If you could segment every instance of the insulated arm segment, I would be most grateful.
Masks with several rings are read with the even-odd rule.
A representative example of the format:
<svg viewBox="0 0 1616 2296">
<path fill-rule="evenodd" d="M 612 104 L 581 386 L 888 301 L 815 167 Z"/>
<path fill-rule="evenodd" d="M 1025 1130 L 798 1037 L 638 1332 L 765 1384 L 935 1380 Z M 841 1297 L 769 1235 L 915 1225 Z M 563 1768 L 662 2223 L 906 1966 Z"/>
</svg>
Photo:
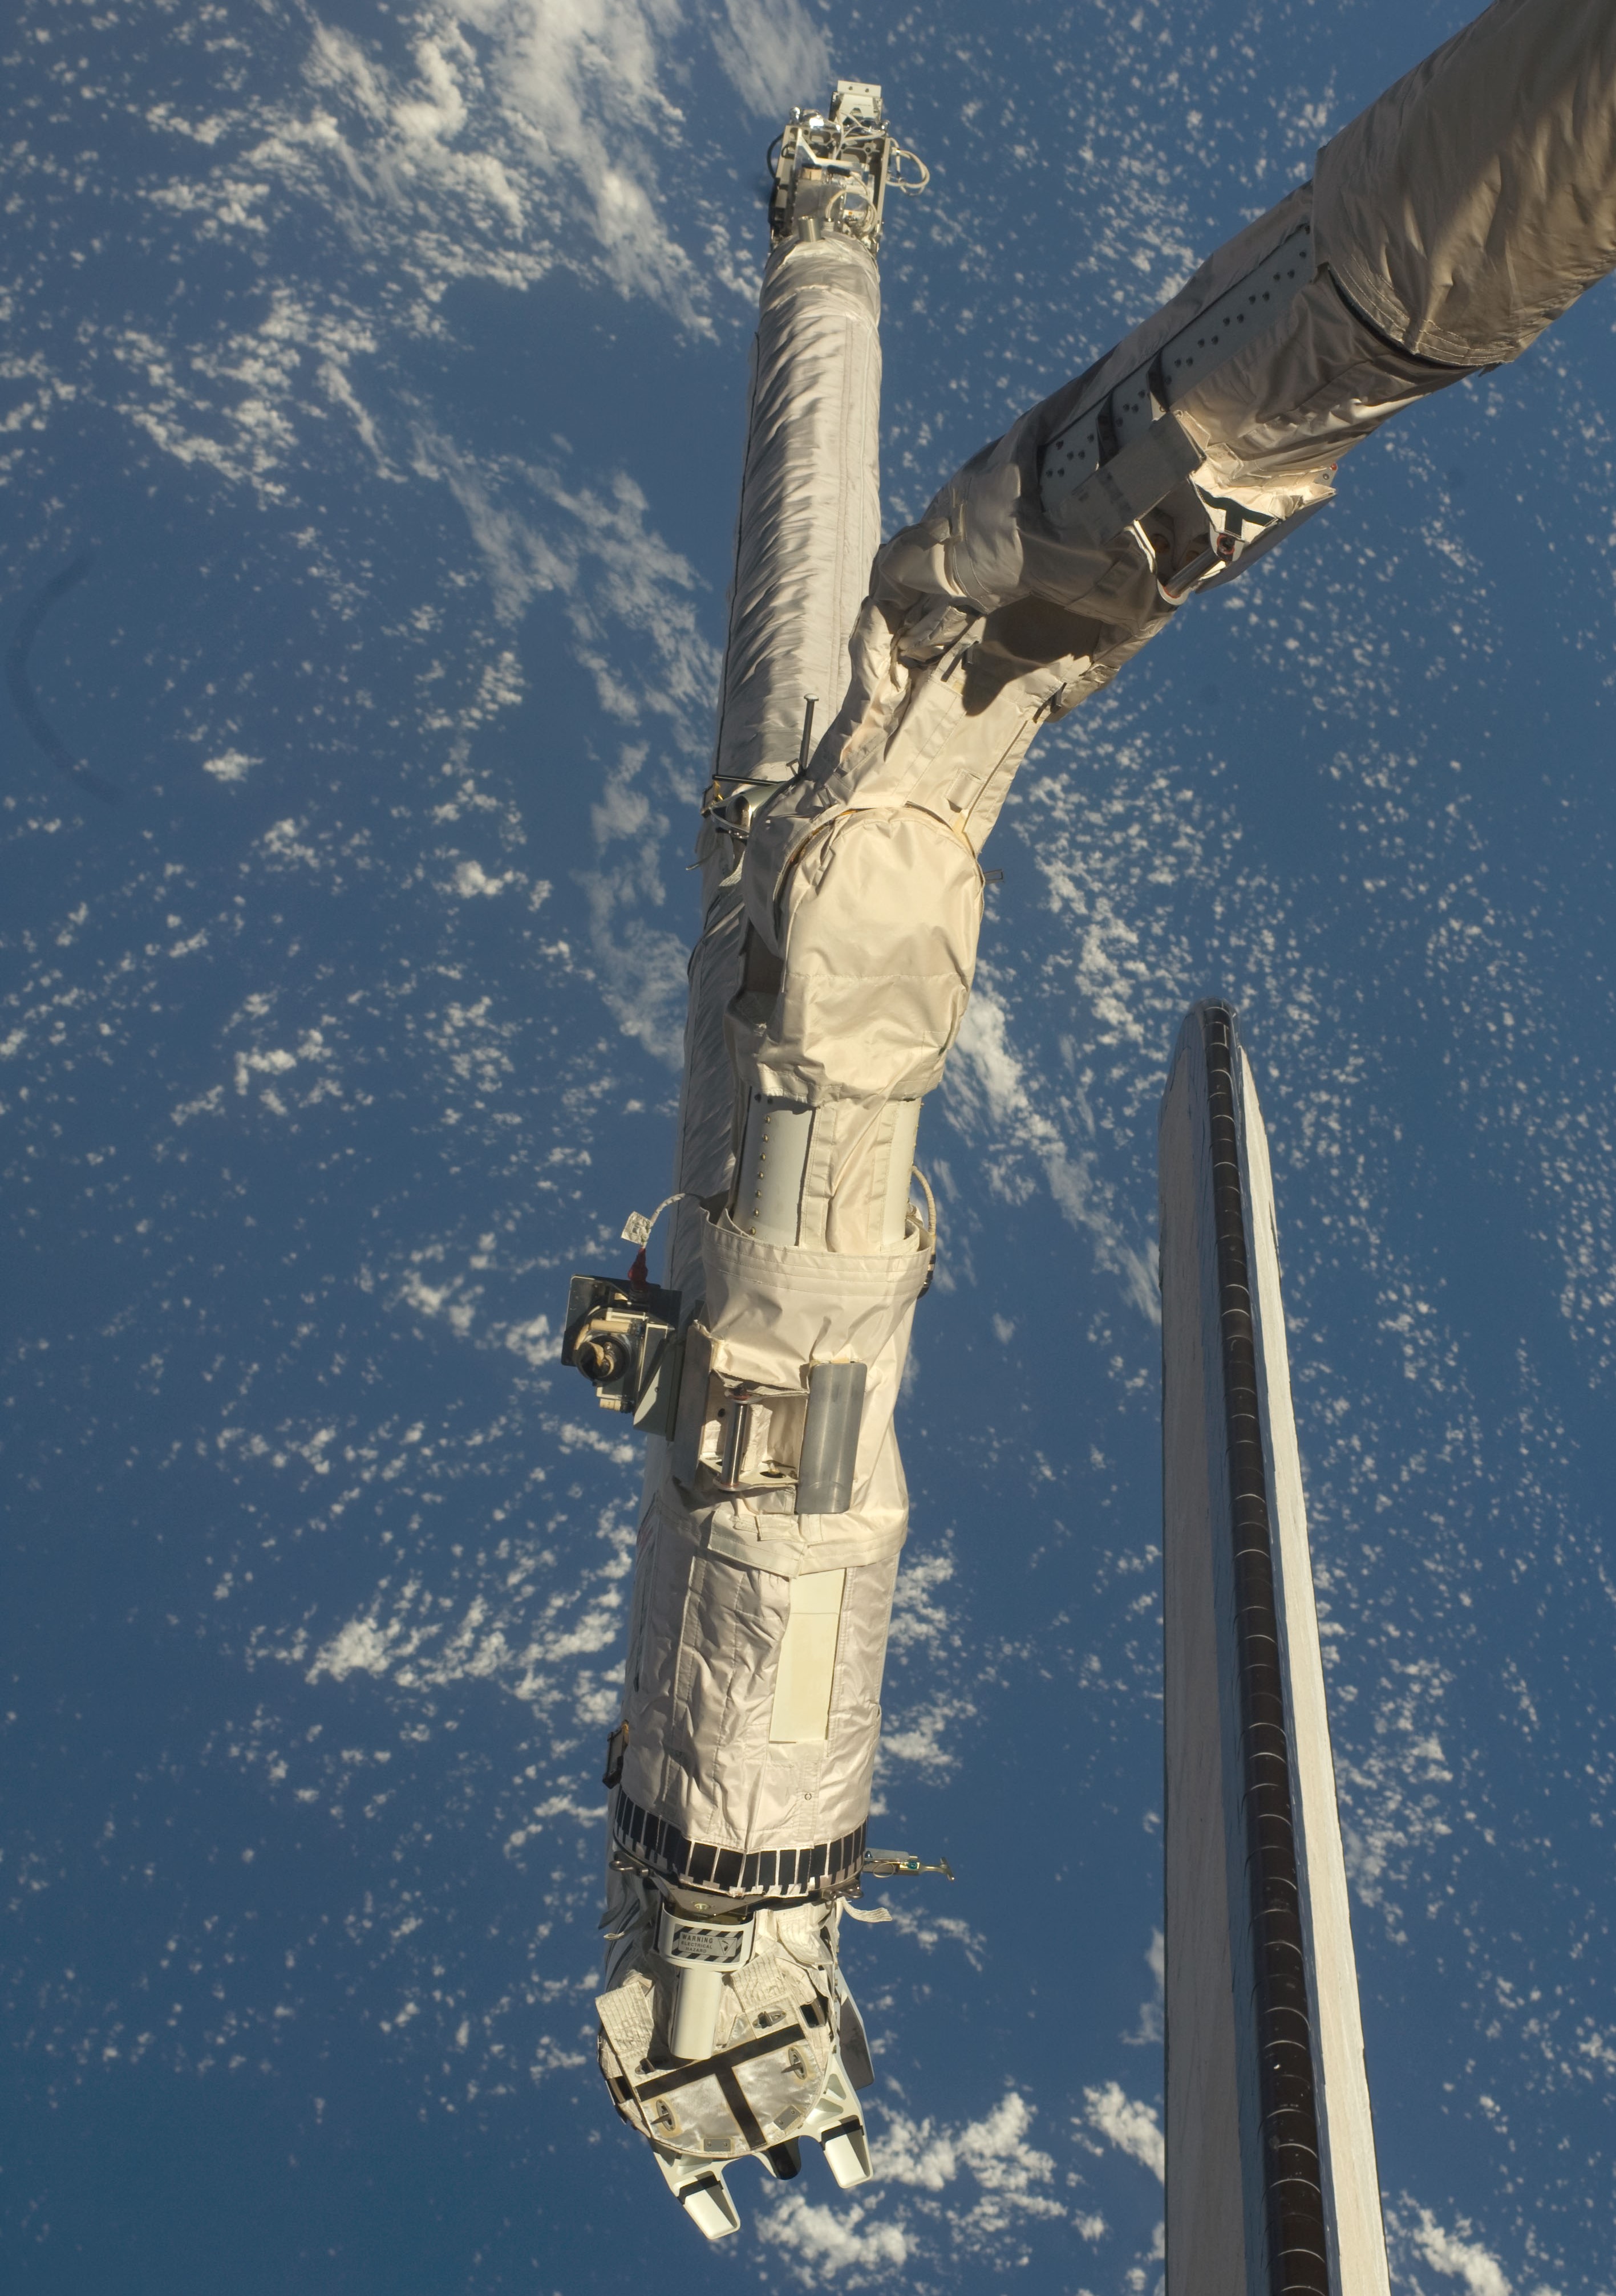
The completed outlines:
<svg viewBox="0 0 1616 2296">
<path fill-rule="evenodd" d="M 1315 185 L 1318 254 L 1350 302 L 1394 343 L 1423 358 L 1473 368 L 1514 358 L 1616 261 L 1616 13 L 1604 0 L 1498 0 L 1366 111 L 1320 152 Z"/>
<path fill-rule="evenodd" d="M 884 546 L 853 642 L 853 682 L 806 779 L 774 807 L 748 871 L 749 913 L 767 931 L 792 852 L 824 812 L 911 798 L 923 737 L 928 799 L 980 849 L 1007 785 L 1012 718 L 1023 708 L 1042 723 L 1101 689 L 1195 587 L 1226 578 L 1330 498 L 1340 457 L 1391 415 L 1472 372 L 1515 356 L 1616 259 L 1616 13 L 1604 0 L 1501 0 L 1371 106 L 1320 152 L 1317 176 L 1218 250 L 1169 302 L 1091 370 L 1031 410 L 945 485 L 923 520 Z M 956 689 L 952 724 L 940 732 L 930 693 L 943 683 Z"/>
<path fill-rule="evenodd" d="M 915 1303 L 931 1271 L 931 1232 L 908 1205 L 916 1103 L 845 1107 L 738 1076 L 727 1029 L 769 1010 L 783 985 L 779 963 L 748 931 L 741 895 L 742 862 L 758 811 L 804 764 L 807 697 L 843 690 L 848 643 L 878 542 L 879 294 L 874 262 L 885 193 L 924 176 L 891 141 L 876 87 L 842 81 L 827 109 L 794 111 L 780 144 L 752 383 L 717 755 L 698 846 L 704 917 L 692 965 L 668 1292 L 581 1277 L 574 1357 L 607 1402 L 622 1401 L 652 1339 L 651 1309 L 677 1294 L 677 1399 L 650 1441 L 621 1718 L 611 1740 L 607 1988 L 600 1999 L 602 2065 L 622 2117 L 648 2138 L 670 2187 L 708 2237 L 725 2237 L 739 2221 L 723 2172 L 738 2155 L 758 2154 L 775 2176 L 794 2175 L 802 2139 L 816 2139 L 838 2184 L 862 2183 L 871 2163 L 855 2089 L 872 2079 L 867 2044 L 836 1958 L 840 1905 L 861 1885 L 887 1629 L 908 1505 L 892 1424 Z"/>
<path fill-rule="evenodd" d="M 714 765 L 696 856 L 701 870 L 702 927 L 692 959 L 675 1186 L 688 1195 L 676 1211 L 669 1243 L 669 1282 L 689 1298 L 700 1291 L 701 1202 L 729 1190 L 734 1166 L 734 1088 L 723 1029 L 725 1009 L 740 984 L 742 947 L 738 865 L 754 810 L 800 767 L 807 696 L 839 697 L 848 683 L 848 646 L 879 544 L 880 288 L 874 252 L 894 152 L 877 87 L 841 82 L 826 111 L 799 108 L 785 126 L 775 162 L 770 246 L 751 359 L 746 438 Z"/>
</svg>

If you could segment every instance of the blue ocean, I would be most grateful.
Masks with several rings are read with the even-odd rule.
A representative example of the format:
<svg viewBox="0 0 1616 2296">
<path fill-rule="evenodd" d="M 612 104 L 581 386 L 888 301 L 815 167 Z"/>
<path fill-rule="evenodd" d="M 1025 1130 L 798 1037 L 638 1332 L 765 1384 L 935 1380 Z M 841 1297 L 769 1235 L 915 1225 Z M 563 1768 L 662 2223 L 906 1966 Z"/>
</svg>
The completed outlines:
<svg viewBox="0 0 1616 2296">
<path fill-rule="evenodd" d="M 1608 282 L 1514 365 L 1472 379 L 1391 425 L 1341 467 L 1338 502 L 1236 584 L 1195 602 L 1101 700 L 1039 737 L 987 858 L 1002 880 L 947 1086 L 926 1107 L 919 1160 L 938 1189 L 943 1252 L 923 1307 L 901 1428 L 913 1497 L 873 1831 L 958 1875 L 891 1881 L 845 1956 L 875 2047 L 876 2183 L 841 2195 L 816 2163 L 790 2186 L 737 2171 L 741 2235 L 709 2250 L 618 2120 L 594 2065 L 606 1734 L 615 1717 L 639 1488 L 638 1447 L 556 1361 L 567 1276 L 628 1264 L 621 1224 L 665 1193 L 744 421 L 745 365 L 767 241 L 765 148 L 839 74 L 880 81 L 896 130 L 931 169 L 924 200 L 893 203 L 883 247 L 889 531 L 1023 409 L 1146 316 L 1207 251 L 1311 171 L 1317 146 L 1470 13 L 1468 0 L 15 0 L 0 45 L 0 1111 L 4 1118 L 1 2282 L 40 2296 L 533 2296 L 831 2288 L 1152 2296 L 1161 2278 L 1161 1716 L 1154 1116 L 1184 1010 L 1198 996 L 1238 1005 L 1271 1133 L 1291 1346 L 1394 2283 L 1401 2296 L 1608 2296 L 1616 2284 L 1616 302 Z"/>
</svg>

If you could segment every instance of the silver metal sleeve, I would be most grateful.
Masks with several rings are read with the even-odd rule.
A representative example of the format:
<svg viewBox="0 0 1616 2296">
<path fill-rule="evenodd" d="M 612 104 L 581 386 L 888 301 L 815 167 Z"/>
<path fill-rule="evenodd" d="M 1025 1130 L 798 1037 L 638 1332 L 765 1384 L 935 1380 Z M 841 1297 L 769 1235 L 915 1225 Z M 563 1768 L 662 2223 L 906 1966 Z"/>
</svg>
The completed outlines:
<svg viewBox="0 0 1616 2296">
<path fill-rule="evenodd" d="M 893 1103 L 889 1111 L 892 1130 L 883 1190 L 882 1220 L 879 1248 L 897 1250 L 905 1239 L 922 1102 L 917 1099 Z"/>
<path fill-rule="evenodd" d="M 795 1246 L 800 1240 L 803 1183 L 814 1122 L 813 1108 L 755 1094 L 751 1096 L 735 1187 L 733 1216 L 736 1227 L 765 1242 Z"/>
<path fill-rule="evenodd" d="M 702 2062 L 713 2054 L 717 2021 L 723 1997 L 724 1977 L 719 1968 L 683 1966 L 678 1970 L 675 2011 L 669 2043 L 670 2054 L 677 2060 L 686 2062 Z"/>
<path fill-rule="evenodd" d="M 864 1363 L 841 1362 L 814 1365 L 809 1374 L 809 1395 L 800 1466 L 797 1505 L 799 1514 L 835 1515 L 846 1513 L 851 1502 L 867 1372 Z"/>
</svg>

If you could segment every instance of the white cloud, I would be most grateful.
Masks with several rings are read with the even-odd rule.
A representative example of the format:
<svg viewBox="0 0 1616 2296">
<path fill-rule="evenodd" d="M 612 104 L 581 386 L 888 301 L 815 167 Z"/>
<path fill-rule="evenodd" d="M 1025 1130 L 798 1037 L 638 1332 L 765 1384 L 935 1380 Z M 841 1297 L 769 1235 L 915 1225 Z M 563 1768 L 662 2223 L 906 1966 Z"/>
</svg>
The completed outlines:
<svg viewBox="0 0 1616 2296">
<path fill-rule="evenodd" d="M 1027 2143 L 1034 2111 L 1018 2093 L 1011 2089 L 989 2114 L 956 2130 L 926 2119 L 917 2123 L 898 2112 L 892 2115 L 873 2149 L 877 2174 L 890 2183 L 936 2194 L 967 2177 L 977 2189 L 968 2204 L 944 2211 L 956 2238 L 972 2243 L 989 2243 L 1019 2216 L 1059 2217 L 1067 2211 L 1046 2189 L 1054 2179 L 1053 2159 Z"/>
<path fill-rule="evenodd" d="M 253 498 L 278 584 L 292 562 L 323 621 L 357 623 L 398 577 L 394 521 L 439 526 L 442 546 L 422 551 L 417 597 L 389 600 L 400 638 L 438 657 L 420 666 L 415 747 L 442 746 L 456 775 L 480 726 L 522 697 L 513 628 L 539 600 L 557 606 L 603 718 L 651 735 L 645 775 L 692 810 L 711 723 L 718 652 L 702 626 L 717 611 L 689 561 L 660 535 L 645 493 L 622 471 L 579 472 L 563 445 L 554 463 L 472 452 L 453 436 L 454 414 L 406 383 L 422 338 L 448 339 L 446 291 L 472 279 L 521 293 L 560 267 L 660 306 L 693 332 L 750 328 L 764 240 L 749 204 L 743 261 L 728 248 L 734 104 L 703 57 L 710 39 L 734 88 L 768 115 L 827 88 L 821 34 L 797 0 L 425 0 L 402 50 L 388 24 L 364 38 L 314 15 L 277 28 L 214 116 L 190 121 L 168 103 L 151 106 L 144 222 L 183 266 L 203 240 L 240 273 L 242 293 L 134 316 L 120 305 L 87 316 L 72 371 L 38 378 L 59 399 L 111 403 L 131 430 L 205 483 Z M 590 882 L 592 971 L 618 1026 L 661 1061 L 677 1063 L 683 1021 L 685 935 L 665 925 L 656 845 L 670 827 L 643 791 L 600 836 L 616 849 Z M 208 776 L 237 786 L 261 759 L 198 729 Z M 263 840 L 270 861 L 329 868 L 333 859 L 286 822 Z M 467 899 L 524 880 L 454 854 L 445 873 Z M 329 489 L 345 478 L 351 494 L 340 545 L 327 533 Z M 674 95 L 692 86 L 700 66 L 707 117 L 687 120 Z M 438 517 L 431 493 L 457 506 L 464 537 Z M 374 707 L 371 695 L 344 692 L 342 707 Z M 277 254 L 264 290 L 262 249 Z"/>
<path fill-rule="evenodd" d="M 867 2210 L 855 2202 L 843 2216 L 829 2207 L 812 2204 L 800 2191 L 784 2194 L 758 2221 L 760 2237 L 783 2251 L 786 2266 L 803 2281 L 851 2281 L 854 2284 L 887 2268 L 902 2267 L 909 2259 L 909 2242 L 899 2225 L 877 2221 L 866 2225 Z"/>
<path fill-rule="evenodd" d="M 553 468 L 521 465 L 520 479 L 548 512 L 551 545 L 573 571 L 566 585 L 569 613 L 580 660 L 594 676 L 602 708 L 621 721 L 660 720 L 681 748 L 705 755 L 716 696 L 720 655 L 700 630 L 695 603 L 702 586 L 689 561 L 648 523 L 648 501 L 636 482 L 619 470 L 595 486 L 568 479 Z"/>
<path fill-rule="evenodd" d="M 474 1290 L 470 1297 L 462 1296 L 462 1278 L 452 1276 L 439 1284 L 428 1283 L 416 1267 L 406 1270 L 401 1279 L 398 1296 L 401 1301 L 426 1318 L 442 1318 L 459 1337 L 465 1337 L 476 1318 L 478 1292 Z"/>
<path fill-rule="evenodd" d="M 232 783 L 242 781 L 250 768 L 263 762 L 262 758 L 250 756 L 231 748 L 202 762 L 202 770 L 220 782 Z"/>
<path fill-rule="evenodd" d="M 792 105 L 824 104 L 830 97 L 832 74 L 824 39 L 796 0 L 723 0 L 723 20 L 711 23 L 711 37 L 721 67 L 754 112 L 777 122 Z"/>
<path fill-rule="evenodd" d="M 1066 1128 L 1040 1103 L 1011 1044 L 1009 1013 L 980 972 L 946 1072 L 945 1091 L 950 1118 L 966 1136 L 988 1140 L 989 1185 L 1013 1201 L 1025 1197 L 1030 1185 L 1016 1170 L 1021 1159 L 1029 1159 L 1042 1168 L 1045 1183 L 1064 1218 L 1090 1234 L 1100 1266 L 1119 1276 L 1134 1304 L 1153 1321 L 1161 1314 L 1153 1270 L 1148 1252 L 1128 1242 L 1095 1171 L 1094 1157 L 1074 1146 Z"/>
<path fill-rule="evenodd" d="M 842 2217 L 809 2206 L 794 2192 L 774 2203 L 759 2224 L 764 2237 L 782 2250 L 784 2260 L 799 2279 L 811 2285 L 840 2281 L 853 2284 L 898 2264 L 913 2277 L 933 2256 L 966 2250 L 1005 2267 L 1026 2259 L 1018 2233 L 1029 2220 L 1065 2218 L 1067 2206 L 1053 2195 L 1054 2161 L 1028 2142 L 1034 2110 L 1012 2089 L 985 2117 L 958 2127 L 892 2112 L 874 2136 L 872 2159 L 881 2187 Z M 1089 2216 L 1079 2220 L 1085 2239 L 1101 2237 L 1103 2220 Z"/>
<path fill-rule="evenodd" d="M 1085 2088 L 1087 2124 L 1151 2170 L 1161 2181 L 1165 2179 L 1165 2140 L 1153 2108 L 1130 2099 L 1114 2080 L 1099 2088 Z"/>
<path fill-rule="evenodd" d="M 1400 2250 L 1407 2263 L 1421 2262 L 1447 2277 L 1462 2282 L 1469 2296 L 1511 2296 L 1512 2284 L 1498 2259 L 1474 2235 L 1474 2228 L 1464 2218 L 1458 2218 L 1458 2232 L 1449 2232 L 1440 2224 L 1429 2210 L 1412 2202 L 1406 2194 L 1399 2207 L 1387 2210 L 1386 2226 L 1394 2253 Z M 1534 2292 L 1534 2296 L 1546 2296 L 1546 2292 Z"/>
<path fill-rule="evenodd" d="M 358 1671 L 379 1677 L 388 1672 L 394 1654 L 389 1634 L 379 1628 L 374 1619 L 366 1618 L 352 1620 L 319 1652 L 308 1677 L 311 1682 L 324 1675 L 338 1682 Z"/>
<path fill-rule="evenodd" d="M 987 1939 L 966 1923 L 957 1917 L 917 1912 L 914 1907 L 887 1901 L 894 1932 L 909 1938 L 929 1953 L 943 1941 L 959 1946 L 972 1968 L 980 1971 L 988 1951 Z"/>
<path fill-rule="evenodd" d="M 514 622 L 537 596 L 559 593 L 574 635 L 576 658 L 593 677 L 602 710 L 620 722 L 651 726 L 677 756 L 693 760 L 706 751 L 718 659 L 696 621 L 694 570 L 648 523 L 646 497 L 622 472 L 599 486 L 572 483 L 546 466 L 476 460 L 440 431 L 421 425 L 415 430 L 412 465 L 417 476 L 447 484 L 463 512 L 501 620 Z M 666 899 L 658 854 L 671 824 L 641 780 L 652 750 L 643 740 L 624 747 L 603 782 L 590 816 L 603 865 L 578 876 L 589 901 L 591 952 L 603 996 L 622 1030 L 669 1068 L 680 1063 L 686 996 L 686 943 L 654 919 Z M 467 863 L 456 879 L 459 891 L 497 890 L 497 882 L 466 882 Z M 693 800 L 694 770 L 680 796 Z"/>
<path fill-rule="evenodd" d="M 671 91 L 689 86 L 690 38 L 703 25 L 726 76 L 757 117 L 776 124 L 791 103 L 825 101 L 831 78 L 824 37 L 798 0 L 431 0 L 419 13 L 409 68 L 390 69 L 380 46 L 317 20 L 305 64 L 308 102 L 265 106 L 251 149 L 218 160 L 212 178 L 177 177 L 171 194 L 195 206 L 215 234 L 253 227 L 271 188 L 317 193 L 337 209 L 349 239 L 402 242 L 430 308 L 448 277 L 479 275 L 524 286 L 556 265 L 595 271 L 624 296 L 650 296 L 694 332 L 711 330 L 715 281 L 721 293 L 749 292 L 748 264 L 735 260 L 710 201 L 691 195 L 711 143 L 703 119 L 689 120 Z M 703 243 L 687 245 L 693 217 Z"/>
<path fill-rule="evenodd" d="M 1163 1932 L 1155 1929 L 1144 1957 L 1152 1973 L 1154 1989 L 1153 1997 L 1141 2004 L 1138 2025 L 1135 2031 L 1122 2037 L 1131 2046 L 1160 2046 L 1164 2036 L 1164 2003 L 1165 1948 Z"/>
<path fill-rule="evenodd" d="M 964 1696 L 935 1695 L 916 1705 L 899 1709 L 883 1729 L 879 1759 L 882 1765 L 905 1762 L 923 1772 L 941 1775 L 954 1769 L 961 1756 L 957 1748 L 947 1742 L 946 1734 L 953 1724 L 973 1716 L 977 1710 L 973 1702 Z"/>
<path fill-rule="evenodd" d="M 652 295 L 693 330 L 707 327 L 706 292 L 699 267 L 680 242 L 681 217 L 663 207 L 669 160 L 685 141 L 685 118 L 669 93 L 683 13 L 676 0 L 467 0 L 441 16 L 448 36 L 464 45 L 460 24 L 472 26 L 492 44 L 493 58 L 473 127 L 514 198 L 522 183 L 560 240 L 569 230 L 594 247 L 599 266 L 620 293 Z"/>
<path fill-rule="evenodd" d="M 906 1650 L 923 1645 L 935 1661 L 952 1637 L 952 1618 L 937 1597 L 956 1574 L 953 1558 L 944 1552 L 906 1557 L 900 1570 L 895 1592 L 888 1648 Z"/>
<path fill-rule="evenodd" d="M 1394 1941 L 1407 1942 L 1400 1900 L 1435 1841 L 1452 1833 L 1452 1798 L 1439 1792 L 1454 1782 L 1440 1735 L 1452 1676 L 1435 1659 L 1390 1659 L 1375 1687 L 1373 1735 L 1367 1751 L 1356 1761 L 1337 1760 L 1343 1807 L 1343 1845 L 1349 1878 L 1362 1903 L 1378 1909 Z"/>
<path fill-rule="evenodd" d="M 633 1533 L 607 1514 L 599 1524 L 599 1551 L 571 1584 L 558 1588 L 548 1580 L 548 1557 L 532 1552 L 479 1580 L 473 1591 L 447 1601 L 424 1570 L 379 1583 L 369 1601 L 308 1653 L 313 1636 L 301 1629 L 289 1638 L 259 1630 L 252 1637 L 250 1658 L 298 1665 L 310 1684 L 366 1675 L 406 1693 L 428 1693 L 458 1682 L 485 1682 L 554 1722 L 593 1728 L 609 1720 L 620 1690 L 620 1675 L 609 1662 L 621 1634 L 628 1559 L 632 1551 Z M 340 1513 L 367 1481 L 393 1480 L 410 1456 L 431 1467 L 413 1431 L 367 1445 L 362 1460 L 346 1445 L 336 1463 L 337 1473 L 352 1479 L 336 1510 Z M 250 1454 L 267 1447 L 239 1429 L 227 1431 L 232 1447 Z M 530 1826 L 570 1804 L 555 1803 L 528 1811 Z M 275 1462 L 287 1464 L 291 1446 Z"/>
<path fill-rule="evenodd" d="M 889 1640 L 890 1662 L 893 1669 L 878 1761 L 878 1777 L 890 1778 L 892 1764 L 905 1764 L 938 1778 L 947 1774 L 962 1757 L 948 1735 L 956 1724 L 971 1718 L 978 1710 L 957 1682 L 963 1641 L 953 1617 L 940 1597 L 956 1573 L 952 1556 L 945 1551 L 916 1554 L 901 1567 L 896 1590 Z"/>
<path fill-rule="evenodd" d="M 591 810 L 602 866 L 578 875 L 589 902 L 591 949 L 603 996 L 621 1029 L 671 1070 L 680 1066 L 687 995 L 686 946 L 678 934 L 650 922 L 645 911 L 659 911 L 666 898 L 658 862 L 660 846 L 669 827 L 669 816 L 655 810 L 637 778 L 648 755 L 644 744 L 623 749 L 616 767 L 604 782 L 603 801 Z"/>
</svg>

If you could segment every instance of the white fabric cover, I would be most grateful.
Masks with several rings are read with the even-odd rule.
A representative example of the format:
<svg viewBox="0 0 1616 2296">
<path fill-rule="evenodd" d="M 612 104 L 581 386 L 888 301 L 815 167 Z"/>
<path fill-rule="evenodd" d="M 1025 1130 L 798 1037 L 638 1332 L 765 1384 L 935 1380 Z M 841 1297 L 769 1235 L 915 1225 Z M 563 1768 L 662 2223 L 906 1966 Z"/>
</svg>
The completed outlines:
<svg viewBox="0 0 1616 2296">
<path fill-rule="evenodd" d="M 843 1097 L 877 1103 L 921 1097 L 935 1086 L 968 1001 L 982 909 L 982 874 L 972 849 L 938 815 L 915 805 L 889 809 L 875 803 L 820 815 L 792 849 L 776 903 L 770 906 L 767 936 L 788 959 L 782 990 L 767 1021 L 732 1011 L 728 1036 L 738 1079 L 763 1094 L 811 1104 Z M 764 836 L 778 828 L 771 810 Z"/>
<path fill-rule="evenodd" d="M 714 773 L 721 783 L 788 778 L 796 771 L 807 693 L 818 693 L 817 728 L 822 731 L 849 681 L 848 646 L 879 541 L 880 280 L 872 257 L 849 238 L 786 242 L 767 263 L 751 365 L 747 436 Z M 739 903 L 739 845 L 725 832 L 704 821 L 695 853 L 701 872 L 702 931 L 693 953 L 674 1186 L 700 1200 L 725 1193 L 734 1168 L 734 1081 L 722 1023 L 738 981 L 742 924 Z M 701 1214 L 694 1201 L 675 1208 L 667 1280 L 691 1298 L 699 1296 Z"/>
<path fill-rule="evenodd" d="M 770 1731 L 780 1645 L 790 1613 L 792 1579 L 775 1570 L 748 1564 L 714 1549 L 702 1521 L 666 1491 L 652 1507 L 637 1562 L 625 1718 L 628 1731 L 622 1789 L 637 1807 L 670 1817 L 692 1841 L 746 1851 L 787 1850 L 839 1840 L 862 1824 L 868 1812 L 870 1771 L 879 1734 L 881 1682 L 898 1554 L 847 1568 L 826 1737 L 823 1742 L 771 1742 Z"/>
<path fill-rule="evenodd" d="M 1469 366 L 1512 360 L 1616 262 L 1616 10 L 1605 0 L 1499 0 L 1359 116 L 1319 153 L 1317 178 L 1318 251 L 1353 302 L 1399 344 L 1424 357 Z"/>
<path fill-rule="evenodd" d="M 690 1372 L 802 1390 L 811 1364 L 850 1356 L 869 1365 L 852 1509 L 839 1518 L 796 1517 L 789 1492 L 698 1496 L 673 1481 L 669 1446 L 651 1441 L 628 1673 L 624 1792 L 693 1841 L 745 1851 L 804 1847 L 851 1834 L 864 1822 L 879 1730 L 879 1686 L 898 1553 L 907 1524 L 907 1496 L 891 1424 L 915 1296 L 926 1278 L 930 1239 L 913 1232 L 900 1252 L 865 1256 L 874 1192 L 867 1120 L 816 1135 L 808 1250 L 761 1245 L 702 1209 L 728 1190 L 734 1165 L 738 1086 L 724 1020 L 741 978 L 740 843 L 709 820 L 700 834 L 704 929 L 692 958 L 676 1183 L 691 1199 L 676 1208 L 668 1272 L 691 1314 Z M 716 770 L 721 783 L 790 777 L 796 770 L 806 692 L 817 692 L 822 727 L 848 682 L 848 642 L 879 542 L 879 283 L 872 258 L 847 238 L 791 242 L 769 258 L 756 345 Z M 826 1740 L 812 1747 L 768 1742 L 778 1652 L 799 1573 L 846 1570 Z M 980 908 L 980 873 L 969 854 L 956 850 Z"/>
<path fill-rule="evenodd" d="M 868 585 L 870 563 L 881 538 L 877 443 L 881 376 L 878 278 L 873 259 L 849 237 L 787 242 L 767 263 L 754 348 L 734 576 L 722 690 L 716 769 L 720 779 L 782 778 L 796 771 L 807 693 L 819 695 L 821 727 L 847 683 L 847 638 Z"/>
<path fill-rule="evenodd" d="M 874 1363 L 904 1329 L 926 1276 L 929 1255 L 913 1229 L 903 1250 L 867 1256 L 769 1244 L 742 1232 L 723 1217 L 709 1225 L 704 1241 L 707 1283 L 702 1317 L 713 1341 L 713 1368 L 731 1378 L 786 1387 L 805 1385 L 808 1368 L 814 1364 L 848 1360 Z"/>
</svg>

